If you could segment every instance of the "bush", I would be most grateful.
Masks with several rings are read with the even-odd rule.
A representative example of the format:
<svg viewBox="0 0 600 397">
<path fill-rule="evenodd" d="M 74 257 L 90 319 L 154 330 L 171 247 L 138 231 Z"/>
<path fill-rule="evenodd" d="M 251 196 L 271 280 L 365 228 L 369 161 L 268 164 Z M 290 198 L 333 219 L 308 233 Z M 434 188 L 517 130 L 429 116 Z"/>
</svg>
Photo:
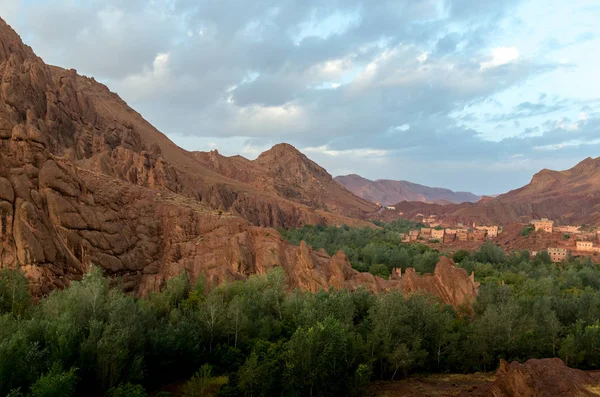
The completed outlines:
<svg viewBox="0 0 600 397">
<path fill-rule="evenodd" d="M 387 279 L 390 277 L 390 271 L 386 265 L 384 264 L 374 264 L 370 266 L 369 271 L 372 275 L 378 276 L 382 278 Z"/>
<path fill-rule="evenodd" d="M 183 397 L 208 397 L 217 396 L 219 389 L 224 385 L 228 383 L 228 378 L 224 376 L 214 377 L 212 375 L 212 367 L 206 363 L 195 374 L 184 386 L 182 392 Z"/>
<path fill-rule="evenodd" d="M 521 235 L 527 237 L 535 230 L 535 227 L 533 225 L 529 225 L 525 227 L 521 230 Z"/>
<path fill-rule="evenodd" d="M 147 397 L 148 395 L 142 385 L 136 384 L 127 383 L 110 389 L 106 394 L 106 397 Z"/>
<path fill-rule="evenodd" d="M 75 389 L 77 383 L 76 368 L 72 368 L 66 372 L 61 368 L 60 364 L 55 363 L 47 374 L 42 375 L 31 387 L 31 397 L 70 397 L 74 395 Z"/>
<path fill-rule="evenodd" d="M 457 251 L 453 254 L 452 258 L 455 263 L 459 263 L 470 256 L 470 252 L 466 250 L 462 249 Z"/>
</svg>

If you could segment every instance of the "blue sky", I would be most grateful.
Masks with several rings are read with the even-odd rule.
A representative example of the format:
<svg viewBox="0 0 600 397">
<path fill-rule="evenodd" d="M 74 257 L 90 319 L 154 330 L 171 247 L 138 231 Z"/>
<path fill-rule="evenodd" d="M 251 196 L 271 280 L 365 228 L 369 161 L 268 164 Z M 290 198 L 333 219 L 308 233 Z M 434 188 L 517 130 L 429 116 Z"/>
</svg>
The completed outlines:
<svg viewBox="0 0 600 397">
<path fill-rule="evenodd" d="M 219 0 L 1 0 L 0 15 L 9 22 L 47 63 L 68 67 L 102 81 L 178 144 L 189 150 L 217 150 L 226 155 L 240 154 L 252 158 L 277 142 L 290 142 L 334 175 L 356 173 L 372 179 L 398 179 L 484 194 L 500 193 L 523 185 L 541 168 L 566 169 L 589 156 L 600 157 L 600 25 L 599 1 L 485 0 Z"/>
</svg>

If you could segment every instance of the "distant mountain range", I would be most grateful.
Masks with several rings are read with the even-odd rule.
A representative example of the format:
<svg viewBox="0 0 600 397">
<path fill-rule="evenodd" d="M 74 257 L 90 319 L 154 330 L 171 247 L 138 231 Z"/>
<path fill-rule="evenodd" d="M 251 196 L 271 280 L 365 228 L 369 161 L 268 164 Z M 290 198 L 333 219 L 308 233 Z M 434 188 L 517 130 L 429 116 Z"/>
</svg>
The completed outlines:
<svg viewBox="0 0 600 397">
<path fill-rule="evenodd" d="M 586 158 L 571 169 L 560 171 L 544 169 L 535 174 L 529 184 L 496 197 L 486 197 L 476 203 L 469 203 L 441 205 L 418 202 L 400 201 L 394 205 L 398 210 L 403 212 L 406 217 L 411 218 L 421 214 L 429 215 L 434 214 L 440 216 L 448 222 L 468 222 L 506 224 L 517 222 L 528 222 L 532 219 L 546 217 L 554 220 L 563 225 L 600 224 L 600 158 Z"/>
<path fill-rule="evenodd" d="M 456 192 L 444 188 L 430 187 L 406 181 L 388 180 L 381 179 L 373 181 L 354 174 L 334 177 L 334 179 L 356 195 L 366 200 L 384 205 L 391 205 L 403 201 L 416 201 L 428 203 L 443 204 L 456 204 L 466 202 L 474 203 L 480 200 L 482 197 L 469 192 Z"/>
</svg>

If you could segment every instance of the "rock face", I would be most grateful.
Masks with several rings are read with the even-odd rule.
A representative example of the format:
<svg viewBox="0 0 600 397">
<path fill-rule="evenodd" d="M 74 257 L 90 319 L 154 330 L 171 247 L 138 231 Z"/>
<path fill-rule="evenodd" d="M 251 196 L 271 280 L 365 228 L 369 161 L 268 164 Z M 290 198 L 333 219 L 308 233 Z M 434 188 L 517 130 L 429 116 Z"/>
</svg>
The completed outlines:
<svg viewBox="0 0 600 397">
<path fill-rule="evenodd" d="M 395 205 L 397 210 L 404 212 L 404 216 L 412 218 L 421 213 L 426 215 L 435 214 L 442 217 L 446 222 L 461 222 L 468 224 L 475 222 L 482 224 L 507 224 L 520 222 L 527 223 L 533 219 L 545 217 L 566 225 L 571 224 L 594 224 L 600 222 L 600 157 L 595 159 L 587 158 L 569 170 L 561 171 L 543 170 L 534 175 L 530 183 L 520 188 L 498 196 L 494 198 L 487 197 L 475 204 L 467 203 L 448 205 L 443 206 L 432 204 L 412 202 L 400 202 Z"/>
<path fill-rule="evenodd" d="M 360 218 L 377 211 L 377 207 L 372 203 L 357 196 L 334 181 L 331 175 L 324 169 L 289 144 L 281 143 L 259 155 L 257 159 L 252 161 L 240 156 L 225 157 L 220 154 L 216 150 L 209 152 L 193 152 L 194 158 L 204 166 L 215 172 L 228 177 L 251 185 L 263 191 L 267 191 L 295 202 L 314 208 L 323 209 L 346 216 Z"/>
<path fill-rule="evenodd" d="M 492 384 L 487 394 L 488 397 L 510 397 L 514 396 L 529 397 L 550 397 L 575 396 L 579 397 L 592 396 L 597 396 L 598 394 L 589 390 L 589 386 L 598 386 L 600 383 L 597 378 L 588 373 L 567 367 L 558 357 L 549 359 L 532 359 L 522 364 L 515 362 L 509 364 L 503 359 L 497 372 L 497 378 Z"/>
<path fill-rule="evenodd" d="M 397 278 L 401 288 L 405 294 L 411 294 L 423 292 L 439 297 L 444 302 L 455 307 L 470 307 L 478 293 L 479 283 L 474 281 L 473 275 L 469 276 L 464 269 L 455 267 L 454 262 L 450 259 L 446 257 L 442 257 L 436 266 L 434 274 L 421 276 L 416 273 L 414 269 L 410 268 L 406 269 L 405 274 Z"/>
<path fill-rule="evenodd" d="M 353 289 L 363 285 L 373 291 L 401 288 L 400 282 L 384 280 L 354 271 L 342 252 L 330 257 L 303 244 L 298 247 L 287 244 L 273 227 L 294 227 L 309 223 L 322 224 L 374 225 L 339 214 L 346 210 L 342 204 L 332 213 L 333 202 L 325 194 L 334 182 L 324 170 L 287 145 L 279 145 L 252 162 L 262 173 L 254 175 L 250 166 L 246 176 L 203 165 L 198 156 L 178 148 L 106 87 L 91 79 L 79 76 L 75 71 L 45 65 L 0 18 L 0 187 L 0 267 L 20 266 L 28 278 L 34 294 L 41 295 L 81 277 L 90 265 L 101 266 L 109 276 L 122 276 L 126 289 L 141 296 L 157 290 L 169 278 L 187 271 L 193 279 L 204 273 L 211 282 L 242 279 L 250 275 L 264 273 L 276 266 L 283 267 L 290 286 L 314 291 L 331 287 Z M 345 203 L 358 202 L 368 211 L 372 207 L 338 186 L 332 193 L 345 197 Z M 271 187 L 263 192 L 262 181 Z"/>
<path fill-rule="evenodd" d="M 340 176 L 335 177 L 334 179 L 356 195 L 372 202 L 384 205 L 392 205 L 402 201 L 417 201 L 429 203 L 446 204 L 454 204 L 466 202 L 477 202 L 481 197 L 468 192 L 455 192 L 451 190 L 442 188 L 434 188 L 406 181 L 384 180 L 380 180 L 372 181 L 355 174 L 350 175 Z"/>
</svg>

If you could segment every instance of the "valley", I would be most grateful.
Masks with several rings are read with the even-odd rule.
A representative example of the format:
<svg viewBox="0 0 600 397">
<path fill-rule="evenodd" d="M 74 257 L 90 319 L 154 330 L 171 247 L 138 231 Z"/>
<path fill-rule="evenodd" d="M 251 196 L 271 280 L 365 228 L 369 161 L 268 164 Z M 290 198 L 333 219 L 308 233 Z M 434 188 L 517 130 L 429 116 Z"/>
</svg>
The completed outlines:
<svg viewBox="0 0 600 397">
<path fill-rule="evenodd" d="M 355 174 L 336 177 L 289 143 L 278 143 L 253 158 L 223 155 L 218 151 L 189 151 L 176 145 L 106 85 L 73 70 L 47 64 L 0 17 L 0 396 L 185 396 L 490 396 L 598 396 L 600 359 L 600 158 L 588 158 L 566 171 L 540 170 L 525 186 L 494 197 L 394 180 L 370 180 Z M 293 114 L 293 106 L 269 115 Z M 324 150 L 335 157 L 347 152 Z"/>
</svg>

